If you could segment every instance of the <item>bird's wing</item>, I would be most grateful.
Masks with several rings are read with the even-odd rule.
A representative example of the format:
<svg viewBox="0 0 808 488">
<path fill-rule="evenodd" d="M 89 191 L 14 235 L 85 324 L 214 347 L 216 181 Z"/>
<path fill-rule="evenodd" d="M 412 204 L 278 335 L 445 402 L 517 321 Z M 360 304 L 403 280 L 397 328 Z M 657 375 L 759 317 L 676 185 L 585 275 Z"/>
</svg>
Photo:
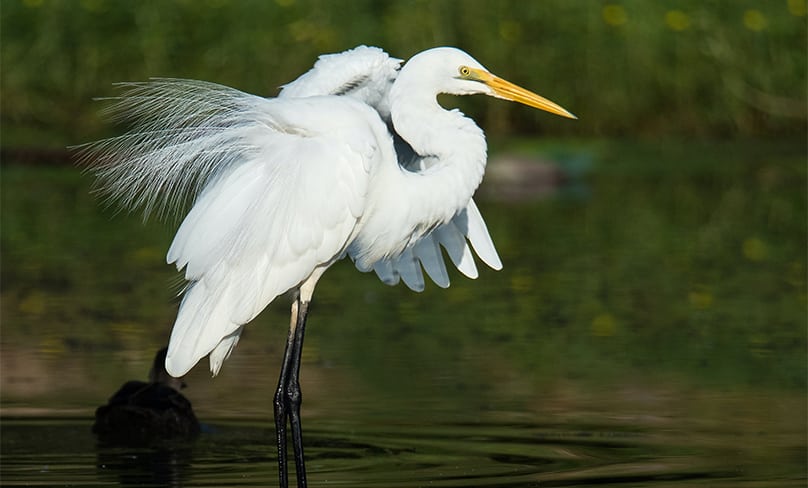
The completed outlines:
<svg viewBox="0 0 808 488">
<path fill-rule="evenodd" d="M 366 103 L 376 110 L 387 123 L 390 118 L 390 111 L 388 93 L 398 73 L 402 60 L 391 57 L 379 47 L 359 46 L 353 49 L 334 54 L 321 55 L 310 70 L 295 80 L 283 86 L 278 98 L 322 96 L 326 95 L 347 96 Z"/>
<path fill-rule="evenodd" d="M 435 283 L 444 288 L 449 286 L 449 279 L 440 248 L 444 248 L 455 266 L 466 276 L 476 278 L 478 274 L 471 250 L 473 248 L 481 259 L 492 268 L 498 270 L 503 267 L 490 237 L 485 222 L 472 199 L 466 208 L 450 221 L 422 238 L 408 251 L 397 257 L 377 262 L 373 268 L 383 282 L 394 286 L 402 279 L 409 288 L 421 292 L 425 286 L 421 266 Z M 278 97 L 306 97 L 322 95 L 338 95 L 351 97 L 370 105 L 392 127 L 390 119 L 389 90 L 398 74 L 401 60 L 392 57 L 377 47 L 360 46 L 345 52 L 320 56 L 312 69 L 294 81 L 284 86 Z M 417 155 L 407 143 L 393 132 L 397 157 L 400 165 L 408 171 L 421 171 L 430 165 L 430 161 Z"/>
<path fill-rule="evenodd" d="M 192 208 L 180 225 L 166 259 L 184 270 L 188 283 L 172 333 L 166 366 L 172 376 L 181 376 L 222 342 L 210 359 L 214 374 L 237 340 L 242 325 L 251 320 L 278 295 L 300 284 L 316 267 L 327 265 L 342 255 L 363 212 L 370 170 L 382 151 L 392 158 L 392 143 L 376 113 L 363 104 L 339 97 L 296 99 L 265 99 L 209 83 L 177 80 L 160 80 L 135 86 L 121 100 L 123 112 L 135 118 L 135 129 L 125 136 L 90 147 L 100 160 L 99 175 L 107 188 L 127 204 L 156 209 L 172 204 L 172 195 L 154 196 L 159 192 L 191 191 L 201 187 Z"/>
<path fill-rule="evenodd" d="M 375 263 L 372 268 L 383 282 L 389 285 L 395 285 L 402 281 L 413 291 L 423 291 L 425 284 L 421 270 L 422 266 L 430 278 L 440 287 L 445 288 L 450 284 L 449 278 L 440 248 L 445 250 L 451 261 L 463 275 L 473 279 L 477 278 L 478 272 L 473 256 L 472 249 L 483 262 L 493 269 L 498 270 L 502 269 L 502 263 L 495 248 L 485 223 L 475 203 L 472 198 L 466 208 L 459 213 L 450 221 L 438 227 L 415 242 L 413 246 L 399 256 L 382 260 Z"/>
</svg>

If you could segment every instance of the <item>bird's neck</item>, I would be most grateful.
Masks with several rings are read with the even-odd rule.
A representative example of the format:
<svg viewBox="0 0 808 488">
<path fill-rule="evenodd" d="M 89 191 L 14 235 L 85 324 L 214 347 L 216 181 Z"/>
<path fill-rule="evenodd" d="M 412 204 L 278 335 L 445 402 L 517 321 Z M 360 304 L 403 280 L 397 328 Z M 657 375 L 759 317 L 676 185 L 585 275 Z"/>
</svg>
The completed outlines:
<svg viewBox="0 0 808 488">
<path fill-rule="evenodd" d="M 363 219 L 362 230 L 348 251 L 360 269 L 370 269 L 378 260 L 398 255 L 434 229 L 448 222 L 467 206 L 484 173 L 487 152 L 484 134 L 473 122 L 458 111 L 447 111 L 440 107 L 433 95 L 432 100 L 392 97 L 391 112 L 394 129 L 420 157 L 421 168 L 403 168 L 394 162 L 380 167 L 373 190 L 379 193 L 368 199 L 375 206 Z"/>
<path fill-rule="evenodd" d="M 428 167 L 408 176 L 409 190 L 416 200 L 435 208 L 444 209 L 444 218 L 450 218 L 465 207 L 481 182 L 486 165 L 487 149 L 484 133 L 474 122 L 457 110 L 448 111 L 442 108 L 433 96 L 420 98 L 397 98 L 392 105 L 392 119 L 395 130 L 412 148 L 415 152 L 427 162 Z"/>
</svg>

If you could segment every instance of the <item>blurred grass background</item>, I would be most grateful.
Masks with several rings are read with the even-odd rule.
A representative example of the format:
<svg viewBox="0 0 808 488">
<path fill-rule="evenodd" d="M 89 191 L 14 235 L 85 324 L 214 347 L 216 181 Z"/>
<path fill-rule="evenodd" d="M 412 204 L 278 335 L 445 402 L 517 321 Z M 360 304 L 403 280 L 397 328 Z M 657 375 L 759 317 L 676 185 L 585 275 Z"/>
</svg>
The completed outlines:
<svg viewBox="0 0 808 488">
<path fill-rule="evenodd" d="M 328 0 L 146 0 L 134 2 L 103 0 L 4 0 L 0 9 L 2 108 L 2 147 L 60 148 L 96 138 L 110 129 L 97 117 L 98 106 L 91 98 L 112 95 L 114 82 L 140 80 L 156 76 L 207 79 L 266 96 L 275 95 L 278 87 L 308 70 L 320 53 L 338 52 L 361 44 L 378 45 L 400 59 L 435 45 L 454 45 L 468 51 L 488 68 L 565 106 L 581 118 L 576 124 L 563 124 L 504 103 L 486 103 L 478 99 L 455 101 L 476 118 L 489 134 L 519 133 L 587 136 L 764 137 L 805 137 L 806 126 L 806 0 L 671 1 L 467 0 L 332 1 Z"/>
</svg>

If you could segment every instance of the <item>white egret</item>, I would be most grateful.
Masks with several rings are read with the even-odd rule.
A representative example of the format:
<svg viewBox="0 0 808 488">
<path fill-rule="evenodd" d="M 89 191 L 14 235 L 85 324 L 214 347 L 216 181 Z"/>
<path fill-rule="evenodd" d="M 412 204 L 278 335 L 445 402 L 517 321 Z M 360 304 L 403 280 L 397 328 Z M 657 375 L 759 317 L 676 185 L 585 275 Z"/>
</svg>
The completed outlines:
<svg viewBox="0 0 808 488">
<path fill-rule="evenodd" d="M 166 368 L 173 376 L 182 376 L 207 354 L 214 376 L 237 344 L 242 328 L 280 294 L 295 290 L 287 343 L 274 402 L 281 487 L 289 485 L 286 464 L 286 425 L 289 418 L 299 487 L 306 486 L 300 418 L 299 366 L 308 308 L 317 281 L 330 265 L 348 255 L 361 271 L 374 270 L 386 284 L 402 281 L 416 291 L 425 287 L 421 267 L 441 287 L 450 285 L 440 246 L 463 275 L 478 276 L 470 248 L 493 269 L 502 265 L 472 196 L 482 179 L 488 151 L 482 130 L 458 110 L 444 110 L 435 99 L 441 93 L 459 95 L 486 94 L 573 118 L 564 108 L 496 76 L 463 51 L 443 46 L 416 54 L 403 66 L 378 48 L 362 47 L 343 53 L 321 57 L 312 70 L 285 87 L 277 98 L 262 98 L 227 87 L 199 81 L 164 79 L 131 84 L 112 110 L 134 125 L 124 136 L 88 145 L 84 157 L 97 173 L 104 191 L 127 207 L 171 212 L 190 199 L 193 203 L 168 250 L 167 261 L 184 270 L 187 283 L 170 340 Z"/>
</svg>

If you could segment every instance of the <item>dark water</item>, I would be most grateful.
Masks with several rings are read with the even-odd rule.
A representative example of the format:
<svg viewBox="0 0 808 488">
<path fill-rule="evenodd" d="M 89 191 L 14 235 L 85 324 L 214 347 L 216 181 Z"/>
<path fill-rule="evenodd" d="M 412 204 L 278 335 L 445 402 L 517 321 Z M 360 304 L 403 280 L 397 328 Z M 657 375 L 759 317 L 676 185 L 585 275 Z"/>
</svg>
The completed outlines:
<svg viewBox="0 0 808 488">
<path fill-rule="evenodd" d="M 806 306 L 805 155 L 803 143 L 705 144 L 696 147 L 601 143 L 545 148 L 542 152 L 564 176 L 531 195 L 530 185 L 511 188 L 490 182 L 480 205 L 506 267 L 500 272 L 483 271 L 477 281 L 454 274 L 448 291 L 431 286 L 422 294 L 385 286 L 343 263 L 328 271 L 317 290 L 307 331 L 302 370 L 304 438 L 311 486 L 423 487 L 620 486 L 806 486 Z M 176 308 L 176 277 L 162 260 L 171 235 L 170 225 L 141 223 L 137 216 L 113 215 L 88 195 L 89 183 L 71 168 L 3 167 L 0 362 L 0 482 L 8 486 L 277 486 L 271 402 L 288 321 L 288 299 L 280 299 L 252 324 L 218 378 L 210 378 L 203 363 L 189 374 L 185 391 L 205 428 L 197 441 L 146 448 L 100 447 L 90 432 L 93 412 L 127 379 L 144 379 L 155 351 L 166 340 Z"/>
<path fill-rule="evenodd" d="M 650 382 L 641 376 L 617 379 L 601 384 L 563 380 L 534 385 L 500 371 L 492 381 L 478 384 L 482 391 L 458 392 L 446 387 L 464 380 L 447 370 L 423 382 L 421 387 L 400 395 L 384 395 L 352 379 L 351 369 L 310 363 L 304 366 L 306 401 L 303 420 L 311 486 L 484 486 L 488 487 L 620 485 L 627 486 L 805 486 L 805 397 L 798 392 L 697 388 L 673 379 Z M 129 485 L 134 486 L 276 486 L 276 465 L 268 400 L 274 371 L 270 368 L 255 389 L 233 393 L 234 378 L 206 379 L 204 375 L 193 374 L 186 394 L 194 400 L 205 432 L 193 443 L 171 443 L 151 448 L 115 448 L 98 446 L 90 431 L 90 412 L 77 407 L 59 417 L 59 399 L 25 415 L 5 416 L 2 422 L 2 478 L 4 486 L 54 485 L 67 486 Z M 262 372 L 248 364 L 250 356 L 233 365 L 236 374 L 258 375 Z M 475 368 L 484 358 L 461 356 L 459 367 Z M 5 412 L 26 413 L 25 409 L 12 407 Z M 68 370 L 62 379 L 73 378 Z"/>
<path fill-rule="evenodd" d="M 390 486 L 490 487 L 615 485 L 622 486 L 805 486 L 804 397 L 779 393 L 767 395 L 733 391 L 698 391 L 682 386 L 641 384 L 601 386 L 566 384 L 536 395 L 535 400 L 500 411 L 505 401 L 481 409 L 460 403 L 438 407 L 422 397 L 384 404 L 380 398 L 357 397 L 354 401 L 315 399 L 305 411 L 305 440 L 311 486 Z M 29 416 L 3 418 L 2 477 L 4 486 L 56 485 L 67 486 L 129 485 L 134 486 L 275 486 L 277 474 L 271 421 L 255 419 L 217 419 L 206 413 L 205 431 L 195 443 L 173 443 L 151 448 L 114 448 L 97 446 L 86 416 L 64 417 Z M 241 402 L 255 402 L 251 394 L 243 394 Z"/>
</svg>

